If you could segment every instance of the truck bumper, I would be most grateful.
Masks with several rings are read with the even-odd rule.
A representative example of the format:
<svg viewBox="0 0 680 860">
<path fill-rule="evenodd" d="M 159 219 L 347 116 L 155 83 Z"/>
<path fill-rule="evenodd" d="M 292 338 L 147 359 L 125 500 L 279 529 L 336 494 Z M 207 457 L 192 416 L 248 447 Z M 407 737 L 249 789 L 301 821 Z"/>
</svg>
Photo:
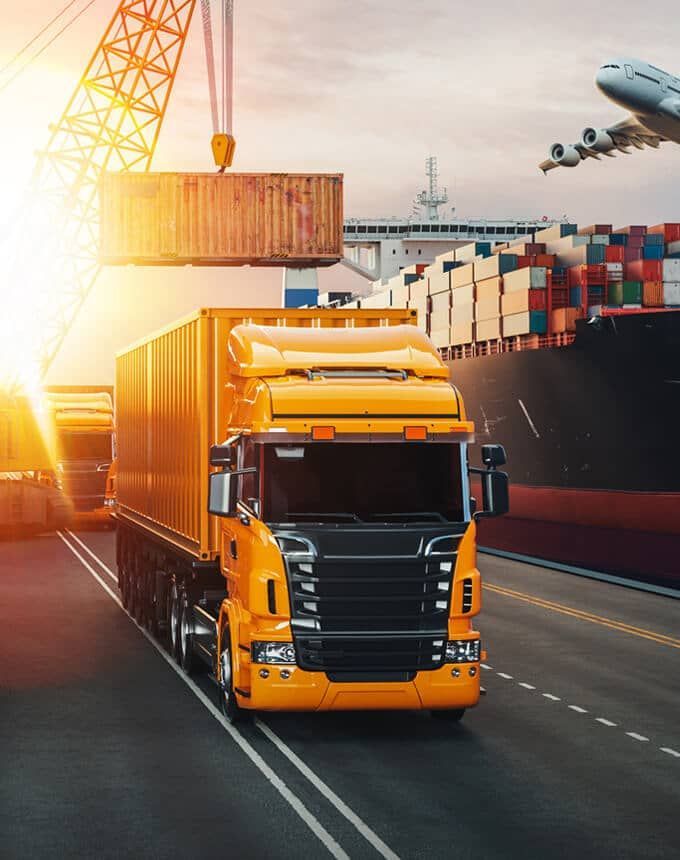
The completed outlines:
<svg viewBox="0 0 680 860">
<path fill-rule="evenodd" d="M 269 711 L 397 710 L 442 709 L 470 708 L 477 704 L 480 696 L 479 663 L 467 664 L 445 665 L 439 669 L 421 672 L 410 682 L 374 682 L 342 683 L 329 681 L 325 673 L 307 671 L 294 667 L 275 665 L 253 665 L 249 698 L 238 696 L 239 704 L 246 709 Z M 460 670 L 460 677 L 452 677 L 453 668 Z M 262 678 L 263 671 L 269 674 Z M 285 679 L 286 671 L 291 674 Z M 469 675 L 472 668 L 475 675 Z"/>
<path fill-rule="evenodd" d="M 77 527 L 88 527 L 95 528 L 104 526 L 115 527 L 115 521 L 112 516 L 110 507 L 101 507 L 93 510 L 85 511 L 76 511 L 74 515 L 74 525 Z"/>
</svg>

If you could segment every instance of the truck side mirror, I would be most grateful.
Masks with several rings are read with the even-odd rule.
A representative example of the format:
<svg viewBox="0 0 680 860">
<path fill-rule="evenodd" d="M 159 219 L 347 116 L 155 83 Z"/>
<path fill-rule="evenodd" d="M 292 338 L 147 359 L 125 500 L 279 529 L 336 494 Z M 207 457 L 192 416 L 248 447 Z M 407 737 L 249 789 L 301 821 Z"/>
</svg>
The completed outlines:
<svg viewBox="0 0 680 860">
<path fill-rule="evenodd" d="M 475 519 L 501 516 L 509 512 L 509 481 L 507 473 L 494 470 L 489 470 L 481 473 L 483 504 L 483 510 L 475 514 Z"/>
<path fill-rule="evenodd" d="M 507 461 L 504 446 L 497 444 L 488 444 L 481 447 L 481 458 L 484 465 L 489 469 L 493 469 L 505 465 Z"/>
<path fill-rule="evenodd" d="M 234 450 L 231 443 L 227 443 L 223 445 L 213 445 L 210 449 L 210 465 L 223 468 L 227 468 L 232 465 Z"/>
<path fill-rule="evenodd" d="M 222 471 L 210 474 L 209 479 L 209 499 L 208 510 L 210 514 L 222 517 L 237 517 L 237 475 L 228 471 Z"/>
</svg>

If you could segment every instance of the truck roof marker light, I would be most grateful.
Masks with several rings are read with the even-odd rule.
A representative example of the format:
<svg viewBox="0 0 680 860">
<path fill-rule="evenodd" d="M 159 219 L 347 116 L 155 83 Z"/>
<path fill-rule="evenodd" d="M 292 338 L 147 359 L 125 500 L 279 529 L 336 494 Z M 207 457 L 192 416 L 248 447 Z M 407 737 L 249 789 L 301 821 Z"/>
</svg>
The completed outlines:
<svg viewBox="0 0 680 860">
<path fill-rule="evenodd" d="M 331 426 L 317 426 L 312 428 L 312 439 L 316 441 L 333 441 L 335 438 L 335 427 Z"/>
<path fill-rule="evenodd" d="M 426 441 L 428 437 L 427 428 L 423 426 L 409 426 L 404 428 L 404 436 L 406 440 L 413 441 Z"/>
</svg>

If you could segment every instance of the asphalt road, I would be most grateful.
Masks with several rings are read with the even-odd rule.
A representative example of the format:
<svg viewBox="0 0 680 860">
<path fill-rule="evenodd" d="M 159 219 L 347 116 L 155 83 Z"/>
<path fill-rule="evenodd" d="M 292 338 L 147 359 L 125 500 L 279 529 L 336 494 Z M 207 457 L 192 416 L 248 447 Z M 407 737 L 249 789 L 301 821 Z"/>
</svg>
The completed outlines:
<svg viewBox="0 0 680 860">
<path fill-rule="evenodd" d="M 491 557 L 479 557 L 487 586 L 479 625 L 489 657 L 481 679 L 488 693 L 460 725 L 441 724 L 423 713 L 265 715 L 254 725 L 229 731 L 214 709 L 215 694 L 207 680 L 189 684 L 115 602 L 113 535 L 88 532 L 51 537 L 1 545 L 0 587 L 0 858 L 96 857 L 363 858 L 680 858 L 680 601 Z"/>
</svg>

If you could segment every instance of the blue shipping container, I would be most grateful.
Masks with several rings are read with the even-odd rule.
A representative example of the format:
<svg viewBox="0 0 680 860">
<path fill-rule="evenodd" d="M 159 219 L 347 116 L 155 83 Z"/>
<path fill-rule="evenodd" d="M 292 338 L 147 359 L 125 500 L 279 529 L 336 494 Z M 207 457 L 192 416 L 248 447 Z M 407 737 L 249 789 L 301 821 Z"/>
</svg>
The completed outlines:
<svg viewBox="0 0 680 860">
<path fill-rule="evenodd" d="M 610 245 L 626 245 L 628 237 L 627 234 L 615 233 L 609 234 Z"/>
<path fill-rule="evenodd" d="M 664 245 L 664 234 L 645 234 L 644 239 L 644 246 L 650 246 Z"/>
<path fill-rule="evenodd" d="M 284 295 L 284 308 L 294 308 L 306 305 L 313 307 L 317 306 L 318 298 L 318 289 L 287 289 Z"/>
<path fill-rule="evenodd" d="M 530 311 L 530 333 L 546 334 L 547 330 L 547 315 L 546 311 Z"/>
<path fill-rule="evenodd" d="M 660 245 L 645 245 L 642 250 L 642 258 L 650 260 L 662 260 L 664 256 L 664 244 Z"/>
<path fill-rule="evenodd" d="M 580 307 L 582 300 L 582 292 L 581 287 L 571 287 L 569 291 L 570 303 L 569 301 L 571 307 Z"/>
<path fill-rule="evenodd" d="M 606 261 L 606 245 L 586 245 L 586 263 L 589 265 L 604 264 Z"/>
</svg>

